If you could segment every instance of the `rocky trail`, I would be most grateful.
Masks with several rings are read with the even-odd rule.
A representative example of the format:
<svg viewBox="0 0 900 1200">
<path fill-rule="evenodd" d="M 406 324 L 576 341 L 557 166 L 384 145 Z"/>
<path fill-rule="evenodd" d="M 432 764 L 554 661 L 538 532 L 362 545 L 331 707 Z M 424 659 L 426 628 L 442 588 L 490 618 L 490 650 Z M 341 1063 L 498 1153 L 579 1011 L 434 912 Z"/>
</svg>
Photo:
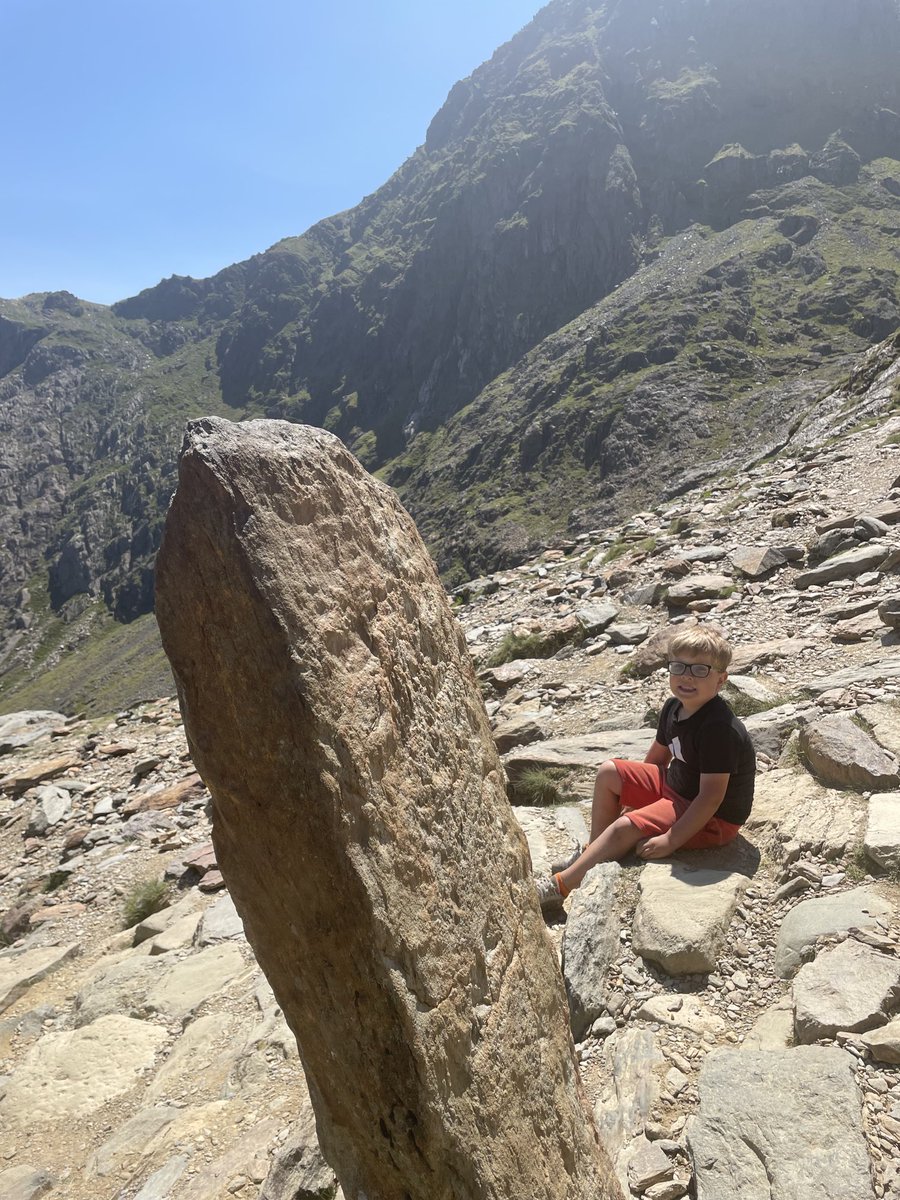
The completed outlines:
<svg viewBox="0 0 900 1200">
<path fill-rule="evenodd" d="M 753 734 L 761 762 L 753 816 L 737 846 L 645 865 L 633 861 L 596 868 L 549 929 L 560 953 L 584 1084 L 626 1193 L 658 1200 L 864 1198 L 900 1195 L 900 597 L 900 415 L 755 467 L 703 493 L 691 492 L 459 590 L 457 611 L 478 671 L 518 816 L 538 872 L 583 837 L 594 768 L 609 755 L 643 757 L 665 694 L 665 631 L 672 621 L 714 620 L 736 646 L 728 694 Z M 98 723 L 51 713 L 0 717 L 0 910 L 5 948 L 0 951 L 0 1193 L 4 1200 L 221 1200 L 233 1195 L 271 1200 L 340 1194 L 317 1146 L 312 1111 L 292 1037 L 256 965 L 215 863 L 203 784 L 192 768 L 176 703 L 165 698 Z M 172 903 L 130 929 L 123 929 L 123 904 L 143 881 L 166 877 Z"/>
</svg>

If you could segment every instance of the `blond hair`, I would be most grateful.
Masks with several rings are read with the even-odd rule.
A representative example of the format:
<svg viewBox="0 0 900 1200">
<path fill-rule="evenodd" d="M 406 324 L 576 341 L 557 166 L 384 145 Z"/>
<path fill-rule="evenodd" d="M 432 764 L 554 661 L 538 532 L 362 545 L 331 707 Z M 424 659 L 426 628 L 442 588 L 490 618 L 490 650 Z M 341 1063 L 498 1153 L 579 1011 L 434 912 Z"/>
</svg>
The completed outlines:
<svg viewBox="0 0 900 1200">
<path fill-rule="evenodd" d="M 726 639 L 716 631 L 700 626 L 695 626 L 676 632 L 669 641 L 668 652 L 670 658 L 676 658 L 684 653 L 691 656 L 704 656 L 715 670 L 722 672 L 726 671 L 732 657 L 732 648 Z"/>
</svg>

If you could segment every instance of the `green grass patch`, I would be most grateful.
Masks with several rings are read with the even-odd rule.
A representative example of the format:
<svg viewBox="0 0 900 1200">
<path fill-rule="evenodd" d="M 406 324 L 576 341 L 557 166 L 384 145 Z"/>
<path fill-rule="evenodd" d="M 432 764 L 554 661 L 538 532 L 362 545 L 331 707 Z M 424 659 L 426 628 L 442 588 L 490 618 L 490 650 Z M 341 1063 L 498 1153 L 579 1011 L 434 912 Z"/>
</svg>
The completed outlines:
<svg viewBox="0 0 900 1200">
<path fill-rule="evenodd" d="M 689 531 L 693 525 L 690 519 L 684 516 L 679 516 L 672 519 L 669 526 L 668 532 L 673 535 L 679 535 Z"/>
<path fill-rule="evenodd" d="M 727 684 L 722 696 L 738 718 L 748 717 L 763 712 L 778 706 L 784 702 L 778 698 L 768 701 L 759 700 L 729 688 Z"/>
<path fill-rule="evenodd" d="M 607 549 L 603 554 L 602 563 L 605 564 L 614 561 L 623 555 L 629 547 L 627 542 L 621 539 L 616 539 Z"/>
<path fill-rule="evenodd" d="M 568 786 L 568 772 L 563 768 L 553 768 L 533 767 L 525 770 L 510 782 L 511 802 L 526 806 L 549 806 L 577 801 L 578 797 Z"/>
<path fill-rule="evenodd" d="M 20 668 L 0 678 L 0 712 L 47 708 L 71 714 L 80 712 L 99 717 L 128 708 L 136 703 L 174 694 L 175 686 L 160 640 L 154 614 L 148 614 L 126 625 L 116 623 L 107 618 L 73 649 L 61 651 L 59 645 L 73 630 L 60 621 L 54 622 L 51 632 L 52 647 L 42 646 L 29 669 Z"/>
<path fill-rule="evenodd" d="M 137 883 L 126 896 L 123 905 L 123 928 L 132 928 L 151 915 L 167 907 L 169 903 L 170 889 L 169 884 L 162 878 L 149 878 Z"/>
<path fill-rule="evenodd" d="M 43 882 L 42 891 L 45 893 L 51 893 L 55 891 L 66 883 L 70 877 L 70 872 L 57 870 L 50 873 Z"/>
<path fill-rule="evenodd" d="M 854 882 L 861 882 L 871 871 L 871 865 L 861 842 L 854 845 L 844 865 L 846 877 Z"/>
<path fill-rule="evenodd" d="M 488 667 L 496 667 L 515 660 L 525 658 L 549 658 L 572 638 L 552 632 L 524 634 L 507 633 L 496 648 L 487 658 L 484 665 Z"/>
</svg>

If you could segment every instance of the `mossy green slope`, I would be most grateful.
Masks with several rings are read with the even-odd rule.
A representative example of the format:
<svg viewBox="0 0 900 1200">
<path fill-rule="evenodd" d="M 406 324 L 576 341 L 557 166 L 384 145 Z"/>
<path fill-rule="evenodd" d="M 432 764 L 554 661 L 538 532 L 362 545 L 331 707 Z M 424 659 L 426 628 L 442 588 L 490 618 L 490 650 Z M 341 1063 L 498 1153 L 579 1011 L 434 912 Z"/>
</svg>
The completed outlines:
<svg viewBox="0 0 900 1200">
<path fill-rule="evenodd" d="M 808 178 L 752 197 L 745 217 L 721 232 L 698 226 L 661 243 L 642 268 L 604 300 L 544 342 L 433 435 L 421 437 L 384 474 L 400 491 L 451 580 L 465 579 L 501 562 L 512 562 L 548 538 L 589 528 L 705 477 L 712 477 L 784 440 L 790 427 L 847 373 L 854 355 L 900 326 L 900 200 L 884 187 L 885 180 L 900 180 L 899 162 L 881 159 L 862 170 L 857 181 L 841 188 Z"/>
</svg>

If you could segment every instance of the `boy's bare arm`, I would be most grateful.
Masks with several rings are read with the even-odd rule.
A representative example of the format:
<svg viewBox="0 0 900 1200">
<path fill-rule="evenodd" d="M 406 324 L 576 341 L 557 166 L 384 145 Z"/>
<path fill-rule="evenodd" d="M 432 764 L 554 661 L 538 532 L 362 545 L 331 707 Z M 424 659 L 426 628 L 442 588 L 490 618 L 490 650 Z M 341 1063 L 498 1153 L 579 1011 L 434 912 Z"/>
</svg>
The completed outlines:
<svg viewBox="0 0 900 1200">
<path fill-rule="evenodd" d="M 726 774 L 701 774 L 699 791 L 687 810 L 666 833 L 648 839 L 638 846 L 637 851 L 641 857 L 652 859 L 665 857 L 675 851 L 702 829 L 715 814 L 723 800 L 730 776 Z"/>
<path fill-rule="evenodd" d="M 664 745 L 654 740 L 645 757 L 644 762 L 652 765 L 656 765 L 665 768 L 668 764 L 671 758 L 670 750 Z"/>
</svg>

